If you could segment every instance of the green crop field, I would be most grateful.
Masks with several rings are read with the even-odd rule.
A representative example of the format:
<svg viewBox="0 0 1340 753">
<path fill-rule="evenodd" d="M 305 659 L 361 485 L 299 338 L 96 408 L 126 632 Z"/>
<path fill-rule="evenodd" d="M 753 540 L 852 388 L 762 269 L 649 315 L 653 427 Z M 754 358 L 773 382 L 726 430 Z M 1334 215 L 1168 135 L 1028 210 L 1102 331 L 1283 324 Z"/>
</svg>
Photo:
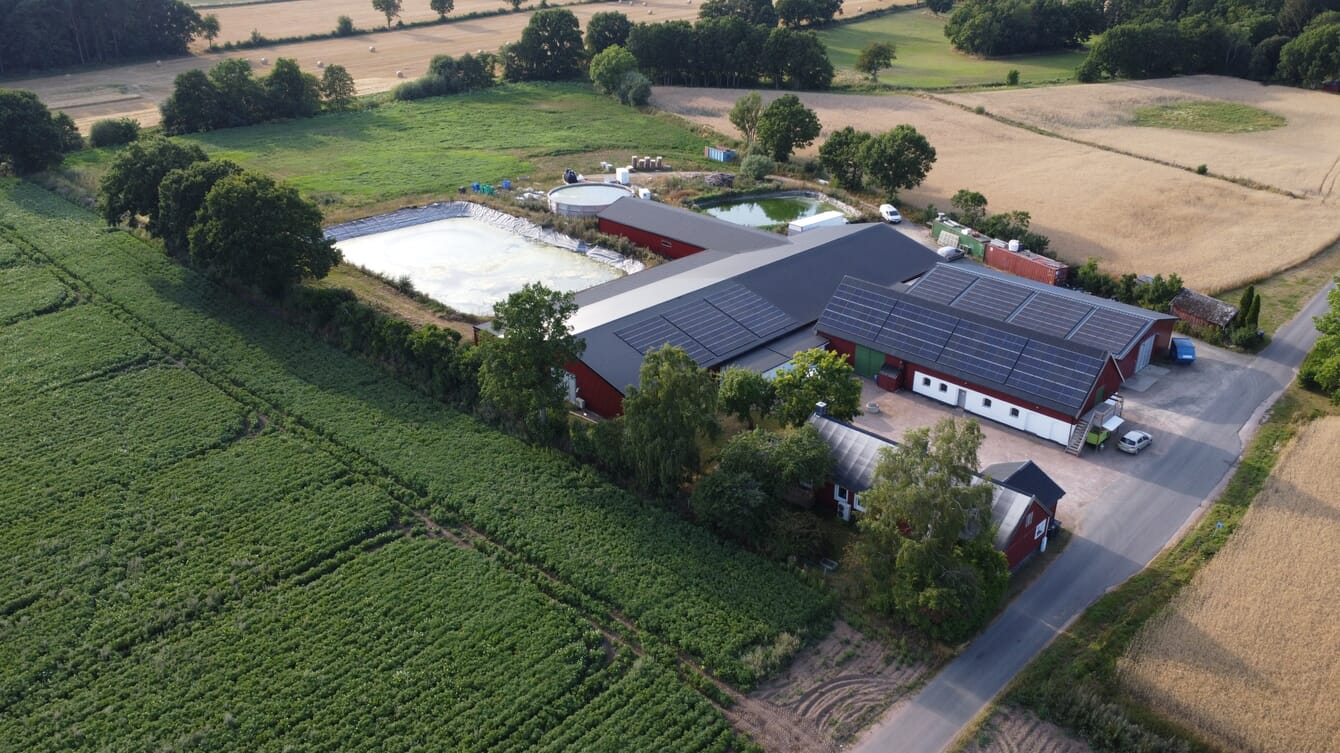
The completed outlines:
<svg viewBox="0 0 1340 753">
<path fill-rule="evenodd" d="M 660 155 L 676 167 L 705 163 L 701 150 L 708 142 L 683 121 L 668 115 L 644 114 L 577 84 L 513 84 L 474 94 L 386 104 L 373 109 L 208 133 L 183 138 L 199 144 L 214 159 L 229 159 L 287 181 L 321 204 L 328 220 L 338 221 L 367 213 L 368 208 L 394 202 L 454 198 L 458 187 L 530 176 L 538 188 L 551 189 L 567 166 L 581 173 L 598 172 L 601 160 L 625 165 L 632 154 Z M 90 150 L 73 155 L 68 163 L 74 170 L 99 175 L 111 158 L 110 150 Z"/>
<path fill-rule="evenodd" d="M 30 184 L 0 180 L 0 272 L 30 275 L 33 289 L 0 288 L 1 322 L 0 508 L 6 536 L 0 537 L 0 737 L 6 750 L 108 749 L 571 750 L 723 751 L 739 745 L 719 709 L 687 685 L 674 654 L 684 652 L 724 679 L 747 683 L 754 679 L 741 656 L 787 632 L 807 637 L 827 630 L 827 600 L 783 568 L 745 553 L 602 481 L 564 456 L 529 446 L 460 415 L 242 302 L 124 233 L 106 231 L 94 216 Z M 432 535 L 419 516 L 474 530 L 460 539 Z"/>
<path fill-rule="evenodd" d="M 888 14 L 869 20 L 839 25 L 820 32 L 820 37 L 828 49 L 831 60 L 846 80 L 853 81 L 860 75 L 853 68 L 857 54 L 871 42 L 893 42 L 897 56 L 891 68 L 881 72 L 879 80 L 882 84 L 913 88 L 935 88 L 969 86 L 1004 82 L 1009 69 L 1019 69 L 1021 84 L 1073 80 L 1075 69 L 1086 56 L 1085 52 L 1071 51 L 993 59 L 978 58 L 956 51 L 943 33 L 945 17 L 938 17 L 923 9 Z"/>
</svg>

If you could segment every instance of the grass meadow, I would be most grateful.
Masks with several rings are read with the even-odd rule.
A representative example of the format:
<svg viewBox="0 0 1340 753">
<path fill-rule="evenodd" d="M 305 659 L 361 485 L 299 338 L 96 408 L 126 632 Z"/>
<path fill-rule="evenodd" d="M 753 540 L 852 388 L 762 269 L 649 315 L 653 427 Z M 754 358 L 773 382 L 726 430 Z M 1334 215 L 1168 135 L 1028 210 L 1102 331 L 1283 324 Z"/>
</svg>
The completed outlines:
<svg viewBox="0 0 1340 753">
<path fill-rule="evenodd" d="M 873 19 L 835 26 L 819 33 L 842 82 L 855 83 L 866 80 L 852 68 L 859 51 L 871 42 L 893 42 L 897 55 L 891 68 L 880 73 L 879 82 L 887 86 L 913 88 L 950 88 L 1003 83 L 1009 70 L 1019 69 L 1021 83 L 1041 83 L 1073 80 L 1075 69 L 1087 54 L 1082 50 L 992 59 L 974 57 L 955 50 L 943 33 L 945 18 L 923 10 L 889 13 Z"/>
<path fill-rule="evenodd" d="M 1134 124 L 1138 126 L 1216 133 L 1247 133 L 1274 129 L 1287 125 L 1287 120 L 1280 116 L 1246 104 L 1222 101 L 1193 101 L 1154 106 L 1137 109 L 1134 113 Z"/>
<path fill-rule="evenodd" d="M 568 166 L 582 173 L 597 173 L 601 160 L 626 165 L 631 155 L 661 155 L 675 168 L 706 164 L 701 152 L 709 139 L 679 117 L 641 112 L 594 93 L 589 86 L 573 84 L 516 84 L 468 95 L 384 104 L 365 110 L 182 137 L 201 146 L 214 159 L 228 159 L 287 181 L 321 205 L 328 222 L 336 222 L 407 204 L 441 199 L 474 182 L 497 184 L 506 178 L 521 186 L 553 187 Z M 109 150 L 91 150 L 72 155 L 65 170 L 77 173 L 79 184 L 90 188 L 114 155 Z"/>
</svg>

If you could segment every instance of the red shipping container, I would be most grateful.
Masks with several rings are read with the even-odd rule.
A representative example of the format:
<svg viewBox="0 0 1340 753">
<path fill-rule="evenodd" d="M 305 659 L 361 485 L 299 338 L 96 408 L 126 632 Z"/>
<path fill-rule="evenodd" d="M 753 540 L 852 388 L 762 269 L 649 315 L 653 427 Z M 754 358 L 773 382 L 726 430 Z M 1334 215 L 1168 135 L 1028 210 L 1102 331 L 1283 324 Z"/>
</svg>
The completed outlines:
<svg viewBox="0 0 1340 753">
<path fill-rule="evenodd" d="M 1027 251 L 1014 252 L 1005 247 L 993 243 L 986 246 L 984 261 L 988 266 L 1039 282 L 1054 285 L 1063 285 L 1068 278 L 1069 268 L 1067 264 Z"/>
</svg>

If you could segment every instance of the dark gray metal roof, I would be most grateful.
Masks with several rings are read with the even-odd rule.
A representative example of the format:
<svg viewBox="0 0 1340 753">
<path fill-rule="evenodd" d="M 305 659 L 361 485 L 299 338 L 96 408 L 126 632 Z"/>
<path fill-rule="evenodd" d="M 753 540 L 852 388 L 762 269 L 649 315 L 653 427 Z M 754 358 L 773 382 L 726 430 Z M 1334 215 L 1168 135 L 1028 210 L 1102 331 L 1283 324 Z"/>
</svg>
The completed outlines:
<svg viewBox="0 0 1340 753">
<path fill-rule="evenodd" d="M 679 265 L 672 262 L 578 294 L 579 309 L 569 322 L 575 334 L 585 340 L 584 363 L 617 389 L 636 384 L 644 353 L 667 343 L 681 346 L 703 367 L 716 367 L 793 333 L 809 330 L 846 272 L 887 284 L 905 281 L 924 273 L 938 260 L 936 254 L 881 223 L 815 228 L 782 245 L 743 254 L 716 255 L 704 263 Z"/>
<path fill-rule="evenodd" d="M 1176 317 L 1096 297 L 1082 292 L 1053 286 L 971 265 L 940 265 L 911 285 L 908 292 L 914 297 L 996 321 L 1007 322 L 1028 331 L 1105 350 L 1122 359 L 1137 346 L 1155 322 Z"/>
<path fill-rule="evenodd" d="M 1220 327 L 1226 327 L 1238 313 L 1238 307 L 1192 290 L 1184 288 L 1171 300 L 1170 305 L 1174 310 L 1183 311 L 1205 321 Z"/>
<path fill-rule="evenodd" d="M 723 368 L 734 367 L 744 368 L 761 373 L 767 372 L 791 361 L 796 353 L 809 349 L 825 347 L 828 341 L 807 328 L 800 330 L 736 357 L 720 366 Z"/>
<path fill-rule="evenodd" d="M 702 248 L 732 253 L 751 251 L 783 244 L 789 240 L 785 236 L 732 223 L 701 213 L 653 201 L 629 196 L 617 200 L 597 214 L 598 218 L 631 226 L 670 239 L 698 246 Z"/>
<path fill-rule="evenodd" d="M 1047 474 L 1030 460 L 1016 462 L 992 464 L 983 469 L 982 473 L 993 481 L 1020 492 L 1033 496 L 1055 517 L 1059 502 L 1066 492 Z"/>
<path fill-rule="evenodd" d="M 997 321 L 926 299 L 913 297 L 912 292 L 893 289 L 848 276 L 838 287 L 819 320 L 818 331 L 862 345 L 1073 416 L 1079 416 L 1110 356 L 1106 351 L 1040 334 L 1007 322 Z"/>
<path fill-rule="evenodd" d="M 815 428 L 828 446 L 833 460 L 832 478 L 836 483 L 860 493 L 870 488 L 883 450 L 895 448 L 898 443 L 826 415 L 821 416 L 816 413 L 810 416 L 808 423 Z M 992 485 L 991 513 L 993 522 L 1000 526 L 994 541 L 997 547 L 1004 547 L 1033 498 L 1027 491 L 1008 487 L 996 482 L 995 477 L 984 471 L 990 480 L 985 480 L 979 475 L 974 479 L 973 484 L 986 482 Z"/>
</svg>

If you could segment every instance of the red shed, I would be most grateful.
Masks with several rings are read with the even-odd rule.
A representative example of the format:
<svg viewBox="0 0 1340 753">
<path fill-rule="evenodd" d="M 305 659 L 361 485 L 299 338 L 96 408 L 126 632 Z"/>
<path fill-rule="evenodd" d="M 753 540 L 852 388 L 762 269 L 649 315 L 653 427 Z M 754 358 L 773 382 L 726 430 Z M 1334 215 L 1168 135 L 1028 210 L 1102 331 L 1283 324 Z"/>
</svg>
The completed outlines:
<svg viewBox="0 0 1340 753">
<path fill-rule="evenodd" d="M 1063 285 L 1067 281 L 1070 267 L 1062 262 L 1026 250 L 1014 251 L 993 242 L 986 246 L 984 260 L 988 266 L 1022 277 L 1050 285 Z"/>
</svg>

